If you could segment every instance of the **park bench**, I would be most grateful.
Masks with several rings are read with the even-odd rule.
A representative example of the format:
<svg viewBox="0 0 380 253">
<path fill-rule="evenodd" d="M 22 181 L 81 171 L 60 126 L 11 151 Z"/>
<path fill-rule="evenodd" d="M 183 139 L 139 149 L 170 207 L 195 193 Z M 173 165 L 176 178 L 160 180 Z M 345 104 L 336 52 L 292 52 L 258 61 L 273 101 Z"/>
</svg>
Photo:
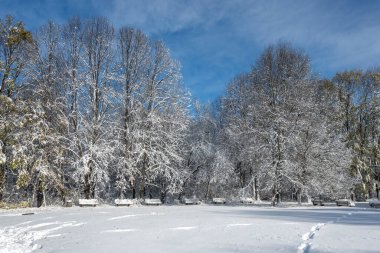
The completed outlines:
<svg viewBox="0 0 380 253">
<path fill-rule="evenodd" d="M 133 200 L 131 199 L 114 199 L 116 200 L 114 202 L 116 206 L 129 206 L 133 205 Z"/>
<path fill-rule="evenodd" d="M 347 206 L 352 207 L 356 205 L 350 200 L 348 199 L 339 199 L 337 200 L 336 201 L 336 205 L 339 206 Z"/>
<path fill-rule="evenodd" d="M 213 198 L 212 200 L 213 204 L 225 204 L 226 203 L 226 199 L 224 198 Z"/>
<path fill-rule="evenodd" d="M 369 200 L 369 206 L 373 208 L 380 208 L 380 200 L 374 199 L 373 200 Z"/>
<path fill-rule="evenodd" d="M 241 197 L 240 200 L 241 203 L 246 204 L 253 204 L 254 202 L 253 198 L 245 197 Z"/>
<path fill-rule="evenodd" d="M 190 199 L 188 198 L 184 198 L 183 200 L 183 204 L 188 205 L 197 205 L 201 203 L 199 199 L 195 198 Z"/>
<path fill-rule="evenodd" d="M 65 207 L 72 207 L 73 205 L 73 201 L 71 200 L 66 200 L 65 203 Z"/>
<path fill-rule="evenodd" d="M 316 198 L 312 199 L 312 203 L 314 206 L 321 205 L 319 206 L 324 206 L 324 203 L 322 199 L 320 198 Z"/>
<path fill-rule="evenodd" d="M 144 202 L 145 205 L 161 205 L 162 203 L 160 199 L 145 199 Z"/>
<path fill-rule="evenodd" d="M 98 205 L 98 200 L 96 199 L 79 199 L 79 205 L 80 207 L 89 206 L 96 207 L 94 206 Z"/>
</svg>

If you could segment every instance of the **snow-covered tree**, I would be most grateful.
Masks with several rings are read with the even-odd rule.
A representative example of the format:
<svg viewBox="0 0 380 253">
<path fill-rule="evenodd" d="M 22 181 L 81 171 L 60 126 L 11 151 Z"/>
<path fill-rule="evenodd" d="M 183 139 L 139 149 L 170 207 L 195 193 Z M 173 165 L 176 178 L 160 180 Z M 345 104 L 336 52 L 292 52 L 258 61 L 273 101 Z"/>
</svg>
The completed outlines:
<svg viewBox="0 0 380 253">
<path fill-rule="evenodd" d="M 83 33 L 83 58 L 85 61 L 83 65 L 84 85 L 84 93 L 81 98 L 83 118 L 80 128 L 80 138 L 82 150 L 80 167 L 79 165 L 75 174 L 81 183 L 83 183 L 83 191 L 86 198 L 94 198 L 96 193 L 96 186 L 106 186 L 102 183 L 107 182 L 109 166 L 113 152 L 111 143 L 108 138 L 112 132 L 112 125 L 109 121 L 110 117 L 109 113 L 112 108 L 113 89 L 112 84 L 114 78 L 114 64 L 113 59 L 114 55 L 114 47 L 113 43 L 114 37 L 114 29 L 107 19 L 103 18 L 94 18 L 86 22 Z"/>
<path fill-rule="evenodd" d="M 279 44 L 265 50 L 250 73 L 241 75 L 232 81 L 228 87 L 227 93 L 223 100 L 223 110 L 225 114 L 227 140 L 233 153 L 232 160 L 236 165 L 236 172 L 239 177 L 241 191 L 243 195 L 247 190 L 253 193 L 257 200 L 259 191 L 263 191 L 267 196 L 271 194 L 273 200 L 278 194 L 287 195 L 296 195 L 301 203 L 301 195 L 317 194 L 323 192 L 321 185 L 325 187 L 325 191 L 333 186 L 333 182 L 324 179 L 327 175 L 332 181 L 344 175 L 341 181 L 352 182 L 347 170 L 347 161 L 351 159 L 349 152 L 345 145 L 343 137 L 336 132 L 334 127 L 330 127 L 330 122 L 324 114 L 328 108 L 322 113 L 322 103 L 318 104 L 319 86 L 315 78 L 311 76 L 308 56 L 287 44 Z M 347 184 L 340 184 L 341 188 L 348 189 Z"/>
<path fill-rule="evenodd" d="M 137 121 L 137 127 L 134 133 L 136 140 L 133 145 L 133 154 L 135 165 L 139 170 L 139 174 L 140 196 L 142 197 L 146 194 L 145 190 L 147 185 L 158 188 L 163 199 L 167 193 L 178 192 L 182 183 L 182 174 L 179 170 L 182 160 L 181 153 L 181 144 L 184 138 L 188 122 L 187 111 L 189 100 L 181 85 L 180 65 L 177 61 L 171 58 L 169 51 L 161 42 L 155 42 L 152 47 L 147 70 L 147 75 L 138 100 L 138 107 L 139 115 Z"/>
<path fill-rule="evenodd" d="M 371 196 L 374 184 L 380 180 L 374 170 L 380 163 L 379 133 L 380 111 L 379 87 L 380 79 L 376 69 L 367 72 L 357 71 L 339 73 L 331 80 L 321 80 L 312 74 L 309 57 L 302 51 L 283 42 L 266 48 L 248 73 L 240 73 L 228 84 L 226 92 L 214 101 L 203 105 L 196 103 L 190 108 L 191 99 L 182 82 L 180 63 L 172 57 L 168 48 L 160 41 L 155 41 L 139 30 L 129 27 L 121 27 L 116 34 L 112 25 L 106 18 L 95 18 L 88 20 L 73 18 L 63 25 L 49 21 L 34 34 L 27 31 L 22 23 L 8 17 L 0 23 L 0 199 L 28 199 L 39 206 L 45 201 L 79 197 L 108 199 L 112 197 L 159 197 L 165 201 L 171 197 L 196 196 L 202 198 L 251 196 L 258 200 L 278 197 L 302 199 L 321 194 L 332 198 L 344 196 L 354 186 L 358 194 Z"/>
<path fill-rule="evenodd" d="M 35 57 L 35 45 L 32 33 L 25 28 L 23 23 L 15 21 L 12 16 L 7 16 L 4 20 L 0 20 L 0 77 L 1 81 L 0 86 L 0 140 L 2 148 L 2 162 L 0 165 L 0 201 L 2 200 L 6 190 L 7 184 L 7 176 L 12 173 L 9 169 L 9 163 L 12 150 L 12 144 L 14 133 L 13 131 L 17 122 L 14 121 L 18 116 L 20 112 L 17 107 L 18 102 L 15 101 L 19 91 L 25 87 L 24 78 L 33 62 Z"/>
<path fill-rule="evenodd" d="M 380 79 L 378 71 L 372 70 L 367 72 L 357 71 L 348 71 L 336 74 L 332 81 L 337 90 L 340 106 L 337 115 L 337 122 L 340 122 L 340 128 L 353 152 L 353 156 L 351 164 L 352 173 L 361 179 L 361 183 L 356 185 L 356 191 L 358 195 L 370 197 L 375 190 L 374 185 L 379 182 L 375 178 L 375 171 L 377 168 L 380 160 L 379 151 L 379 131 L 378 127 L 380 118 L 379 109 L 380 100 L 379 99 L 379 89 Z"/>
<path fill-rule="evenodd" d="M 120 157 L 116 165 L 116 186 L 122 198 L 127 190 L 132 188 L 132 197 L 136 198 L 136 178 L 140 175 L 133 156 L 136 138 L 135 134 L 137 125 L 139 119 L 138 110 L 139 101 L 147 73 L 147 69 L 150 58 L 150 42 L 147 36 L 142 32 L 132 28 L 122 27 L 119 31 L 117 39 L 118 50 L 120 51 L 119 68 L 119 81 L 121 85 L 120 94 L 120 115 L 119 140 L 118 150 Z"/>
</svg>

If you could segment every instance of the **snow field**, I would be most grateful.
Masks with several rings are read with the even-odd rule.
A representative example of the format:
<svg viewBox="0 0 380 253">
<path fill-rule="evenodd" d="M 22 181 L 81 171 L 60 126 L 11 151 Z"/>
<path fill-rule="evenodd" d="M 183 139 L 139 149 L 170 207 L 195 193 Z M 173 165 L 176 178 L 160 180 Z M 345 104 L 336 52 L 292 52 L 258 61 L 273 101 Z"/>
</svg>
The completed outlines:
<svg viewBox="0 0 380 253">
<path fill-rule="evenodd" d="M 278 208 L 235 206 L 170 206 L 126 208 L 105 207 L 89 208 L 76 208 L 51 210 L 27 216 L 0 216 L 0 253 L 21 252 L 106 252 L 110 250 L 118 252 L 125 252 L 133 249 L 133 252 L 269 252 L 294 252 L 302 253 L 339 252 L 335 250 L 342 248 L 342 252 L 354 252 L 345 246 L 354 244 L 357 249 L 371 249 L 371 243 L 375 245 L 380 237 L 380 212 L 357 208 L 338 208 L 334 207 L 316 208 Z M 3 225 L 5 220 L 12 224 Z M 352 240 L 352 235 L 358 239 Z"/>
<path fill-rule="evenodd" d="M 14 226 L 10 226 L 2 229 L 0 229 L 0 253 L 16 252 L 25 253 L 31 252 L 39 248 L 41 246 L 33 242 L 46 238 L 58 237 L 62 234 L 54 234 L 48 235 L 51 233 L 66 227 L 75 227 L 83 225 L 85 223 L 78 223 L 74 221 L 70 222 L 55 222 L 41 223 L 34 225 L 28 225 L 32 221 L 28 221 Z"/>
</svg>

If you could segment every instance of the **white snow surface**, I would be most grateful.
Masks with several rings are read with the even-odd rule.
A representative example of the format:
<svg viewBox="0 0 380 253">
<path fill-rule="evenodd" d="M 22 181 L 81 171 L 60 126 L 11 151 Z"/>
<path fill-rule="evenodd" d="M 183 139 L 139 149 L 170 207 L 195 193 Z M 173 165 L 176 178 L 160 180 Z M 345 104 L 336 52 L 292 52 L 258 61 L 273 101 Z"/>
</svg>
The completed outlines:
<svg viewBox="0 0 380 253">
<path fill-rule="evenodd" d="M 63 222 L 55 221 L 57 222 L 44 223 L 40 223 L 33 225 L 27 225 L 32 222 L 26 222 L 16 225 L 7 227 L 0 229 L 0 253 L 13 252 L 31 252 L 41 247 L 39 244 L 33 243 L 36 241 L 41 239 L 55 237 L 59 237 L 59 234 L 49 235 L 51 233 L 66 227 L 75 227 L 83 225 L 85 223 L 78 223 L 74 221 L 68 222 Z"/>
<path fill-rule="evenodd" d="M 2 211 L 0 215 L 0 253 L 23 252 L 184 252 L 270 252 L 317 253 L 338 252 L 380 252 L 380 210 L 357 207 L 353 208 L 328 206 L 324 207 L 288 207 L 274 208 L 266 206 L 225 206 L 202 205 L 198 206 L 174 206 L 106 207 L 30 209 L 26 211 L 36 213 L 32 215 L 20 215 L 26 210 Z"/>
</svg>

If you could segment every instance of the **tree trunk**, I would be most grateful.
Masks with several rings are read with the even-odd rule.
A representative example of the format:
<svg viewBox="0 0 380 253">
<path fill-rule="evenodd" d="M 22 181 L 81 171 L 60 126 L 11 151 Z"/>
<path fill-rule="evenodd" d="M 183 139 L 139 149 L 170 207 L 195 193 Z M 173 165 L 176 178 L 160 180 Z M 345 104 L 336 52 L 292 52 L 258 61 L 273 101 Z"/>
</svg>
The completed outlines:
<svg viewBox="0 0 380 253">
<path fill-rule="evenodd" d="M 5 180 L 6 178 L 5 165 L 0 165 L 0 201 L 2 201 L 4 196 L 5 190 Z"/>
<path fill-rule="evenodd" d="M 309 196 L 308 191 L 306 188 L 305 193 L 307 199 L 307 203 L 309 204 L 313 202 L 312 201 L 310 195 Z"/>
<path fill-rule="evenodd" d="M 124 190 L 122 189 L 120 189 L 119 197 L 120 199 L 124 199 Z"/>
<path fill-rule="evenodd" d="M 9 64 L 8 63 L 5 67 L 5 69 L 2 80 L 0 90 L 0 94 L 5 95 L 6 85 L 6 80 L 7 80 L 9 76 L 10 68 Z M 9 91 L 8 92 L 9 94 Z"/>
<path fill-rule="evenodd" d="M 88 173 L 84 175 L 84 191 L 85 197 L 86 199 L 90 199 L 95 197 L 95 189 L 96 183 L 95 185 L 96 180 L 94 180 L 93 175 L 93 170 L 94 172 L 92 160 L 91 162 L 91 159 L 88 164 L 89 169 Z"/>
<path fill-rule="evenodd" d="M 273 193 L 271 201 L 271 205 L 274 206 L 276 206 L 276 193 Z"/>
<path fill-rule="evenodd" d="M 254 177 L 254 190 L 255 194 L 254 197 L 256 201 L 261 201 L 260 196 L 259 183 L 259 179 L 256 177 L 258 176 Z"/>
<path fill-rule="evenodd" d="M 207 182 L 207 184 L 205 198 L 207 200 L 209 196 L 209 190 L 210 186 L 209 188 L 210 184 L 210 180 L 211 182 L 210 178 Z"/>
<path fill-rule="evenodd" d="M 162 203 L 165 203 L 167 193 L 165 192 L 167 191 L 161 191 L 160 198 L 160 199 Z"/>
<path fill-rule="evenodd" d="M 96 180 L 95 178 L 95 180 L 91 180 L 90 182 L 91 190 L 91 198 L 93 199 L 95 198 L 96 182 L 95 184 Z"/>
<path fill-rule="evenodd" d="M 280 193 L 278 189 L 278 187 L 279 186 L 275 185 L 273 190 L 272 201 L 272 206 L 276 206 L 277 205 L 281 202 L 280 198 L 280 196 L 281 198 Z"/>
<path fill-rule="evenodd" d="M 43 193 L 43 206 L 46 207 L 47 206 L 46 199 L 46 192 L 44 188 Z"/>
<path fill-rule="evenodd" d="M 146 188 L 145 184 L 146 178 L 146 170 L 148 166 L 148 158 L 145 152 L 143 156 L 142 169 L 142 175 L 140 189 L 140 198 L 145 198 L 146 194 Z M 145 146 L 147 146 L 146 142 L 144 142 L 145 144 Z"/>
<path fill-rule="evenodd" d="M 84 194 L 86 199 L 90 199 L 91 193 L 90 177 L 90 173 L 87 173 L 84 177 Z"/>
<path fill-rule="evenodd" d="M 37 191 L 33 189 L 33 191 L 31 199 L 29 199 L 29 203 L 30 207 L 33 207 L 35 196 L 36 192 Z"/>
<path fill-rule="evenodd" d="M 181 201 L 182 195 L 183 197 L 184 190 L 181 190 L 181 191 L 178 196 L 178 200 Z"/>
<path fill-rule="evenodd" d="M 141 198 L 145 198 L 146 192 L 145 183 L 145 179 L 142 179 L 139 192 L 139 197 Z"/>
<path fill-rule="evenodd" d="M 252 196 L 255 200 L 256 198 L 256 190 L 255 181 L 254 183 L 255 179 L 254 177 L 254 181 L 252 183 Z"/>
<path fill-rule="evenodd" d="M 300 206 L 302 203 L 302 189 L 300 186 L 297 190 L 297 194 L 296 192 L 297 196 L 297 201 Z"/>
<path fill-rule="evenodd" d="M 36 194 L 37 198 L 37 206 L 38 208 L 42 206 L 44 197 L 43 191 L 40 189 L 40 185 L 39 187 L 38 185 Z"/>
<path fill-rule="evenodd" d="M 38 176 L 37 181 L 34 188 L 34 192 L 35 192 L 37 208 L 41 207 L 43 205 L 44 199 L 44 183 L 42 178 L 40 177 L 42 176 Z M 34 197 L 33 195 L 33 199 L 34 201 Z"/>
</svg>

